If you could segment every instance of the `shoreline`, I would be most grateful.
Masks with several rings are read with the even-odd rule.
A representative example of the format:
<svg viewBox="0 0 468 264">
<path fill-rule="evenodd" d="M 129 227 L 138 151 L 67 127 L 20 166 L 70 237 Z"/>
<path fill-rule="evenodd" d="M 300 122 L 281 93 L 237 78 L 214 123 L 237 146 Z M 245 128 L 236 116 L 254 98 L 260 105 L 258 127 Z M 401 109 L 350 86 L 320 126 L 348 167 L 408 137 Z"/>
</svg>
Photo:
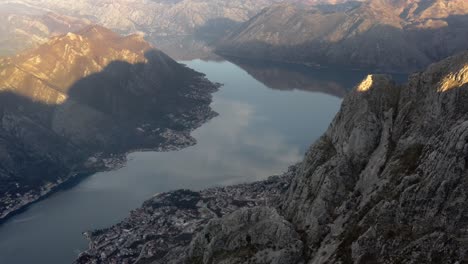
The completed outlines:
<svg viewBox="0 0 468 264">
<path fill-rule="evenodd" d="M 336 68 L 342 70 L 354 72 L 359 71 L 366 71 L 373 72 L 377 74 L 381 73 L 385 73 L 399 75 L 408 75 L 419 70 L 417 69 L 400 71 L 395 69 L 385 69 L 377 67 L 376 68 L 368 67 L 353 67 L 345 65 L 335 64 L 330 63 L 324 64 L 309 62 L 293 61 L 276 59 L 260 58 L 251 58 L 241 55 L 237 55 L 225 52 L 220 51 L 216 51 L 213 53 L 229 61 L 229 58 L 233 59 L 242 60 L 250 62 L 260 62 L 275 63 L 287 65 L 293 65 L 306 67 L 317 70 L 324 69 Z"/>
<path fill-rule="evenodd" d="M 284 173 L 262 180 L 249 183 L 244 183 L 219 187 L 212 187 L 197 191 L 185 189 L 175 190 L 156 194 L 147 200 L 139 207 L 131 211 L 127 217 L 114 225 L 100 229 L 84 231 L 83 235 L 88 242 L 88 248 L 81 252 L 74 263 L 78 264 L 97 263 L 94 261 L 104 261 L 111 263 L 120 263 L 124 259 L 130 263 L 134 263 L 141 258 L 147 261 L 158 260 L 160 264 L 175 258 L 184 257 L 184 251 L 189 245 L 192 238 L 212 219 L 217 219 L 241 209 L 256 208 L 254 207 L 276 208 L 279 197 L 286 192 L 298 168 L 299 163 L 289 167 Z M 164 237 L 166 239 L 154 240 L 155 237 Z M 125 241 L 133 241 L 133 243 L 125 243 Z"/>
<path fill-rule="evenodd" d="M 11 208 L 4 211 L 0 211 L 0 226 L 1 226 L 16 216 L 28 210 L 33 205 L 44 200 L 61 191 L 74 187 L 85 179 L 92 175 L 100 172 L 111 171 L 123 167 L 129 154 L 137 152 L 163 152 L 178 151 L 197 144 L 196 139 L 191 136 L 192 132 L 218 115 L 210 106 L 212 102 L 212 94 L 220 89 L 223 84 L 215 83 L 210 83 L 204 76 L 198 80 L 198 87 L 193 87 L 195 92 L 199 92 L 204 89 L 209 88 L 206 93 L 202 93 L 202 97 L 208 96 L 210 103 L 200 108 L 199 111 L 192 112 L 193 115 L 186 124 L 186 129 L 181 131 L 176 131 L 170 128 L 164 128 L 160 130 L 159 136 L 164 139 L 158 146 L 146 148 L 142 147 L 130 150 L 120 154 L 116 153 L 110 153 L 103 157 L 98 157 L 103 153 L 95 153 L 91 155 L 83 162 L 79 165 L 73 166 L 67 176 L 60 178 L 54 183 L 47 183 L 41 186 L 37 190 L 32 190 L 17 197 L 20 201 Z M 87 166 L 86 163 L 93 159 L 92 164 Z M 182 120 L 171 120 L 176 123 Z M 76 171 L 76 167 L 81 168 Z"/>
<path fill-rule="evenodd" d="M 50 197 L 58 192 L 70 189 L 74 187 L 90 176 L 100 172 L 111 171 L 120 168 L 126 161 L 128 153 L 120 155 L 114 154 L 114 157 L 104 157 L 93 163 L 97 166 L 87 168 L 83 166 L 86 162 L 81 165 L 82 170 L 76 170 L 72 169 L 68 177 L 61 179 L 55 183 L 49 183 L 40 187 L 43 188 L 49 186 L 49 188 L 41 191 L 40 194 L 23 204 L 19 203 L 16 209 L 3 213 L 0 217 L 0 226 L 4 224 L 13 217 L 26 211 L 33 205 Z M 95 156 L 99 154 L 94 154 L 87 159 L 95 158 Z"/>
<path fill-rule="evenodd" d="M 59 192 L 68 190 L 76 186 L 88 177 L 97 173 L 111 171 L 121 168 L 127 161 L 127 156 L 132 153 L 141 152 L 162 152 L 179 151 L 196 144 L 196 140 L 190 136 L 191 141 L 187 144 L 183 144 L 179 145 L 175 144 L 170 144 L 161 147 L 144 149 L 144 148 L 132 150 L 122 154 L 113 154 L 114 156 L 110 158 L 109 157 L 103 158 L 95 162 L 96 163 L 102 165 L 88 170 L 90 171 L 72 171 L 73 176 L 67 178 L 60 182 L 49 185 L 51 187 L 44 191 L 39 195 L 38 195 L 31 200 L 23 204 L 18 204 L 18 208 L 3 213 L 0 217 L 0 227 L 12 218 L 28 210 L 33 205 L 46 199 Z M 208 118 L 205 122 L 207 122 L 212 118 Z M 194 129 L 187 132 L 191 133 Z M 94 155 L 88 158 L 96 157 Z M 111 167 L 107 165 L 111 163 Z M 46 186 L 45 184 L 42 188 Z"/>
<path fill-rule="evenodd" d="M 95 172 L 83 173 L 78 173 L 70 178 L 66 180 L 51 187 L 47 192 L 24 204 L 20 206 L 16 209 L 5 213 L 0 219 L 0 227 L 6 223 L 14 217 L 23 213 L 27 211 L 31 206 L 44 200 L 61 191 L 67 190 L 74 187 L 80 183 L 85 179 L 99 171 Z"/>
</svg>

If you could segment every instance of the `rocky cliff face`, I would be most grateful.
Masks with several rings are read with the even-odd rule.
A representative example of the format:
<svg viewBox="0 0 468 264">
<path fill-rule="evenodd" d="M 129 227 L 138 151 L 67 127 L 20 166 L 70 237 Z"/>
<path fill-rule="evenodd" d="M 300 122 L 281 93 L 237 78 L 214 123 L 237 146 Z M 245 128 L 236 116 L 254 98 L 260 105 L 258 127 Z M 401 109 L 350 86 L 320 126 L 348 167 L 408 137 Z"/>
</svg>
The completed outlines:
<svg viewBox="0 0 468 264">
<path fill-rule="evenodd" d="M 466 237 L 466 196 L 463 191 L 466 187 L 468 143 L 467 132 L 468 52 L 429 67 L 425 72 L 412 75 L 406 85 L 399 87 L 385 76 L 370 76 L 345 99 L 341 110 L 324 136 L 309 151 L 302 165 L 301 171 L 293 181 L 281 208 L 286 218 L 291 220 L 298 230 L 304 230 L 309 247 L 306 259 L 311 263 L 336 262 L 381 263 L 385 262 L 436 263 L 442 261 L 455 262 L 463 259 L 467 248 L 462 242 Z"/>
<path fill-rule="evenodd" d="M 71 178 L 109 168 L 128 151 L 139 149 L 167 150 L 180 148 L 194 144 L 194 139 L 190 137 L 190 132 L 215 114 L 210 108 L 211 94 L 218 88 L 200 74 L 174 61 L 163 53 L 153 48 L 139 35 L 121 36 L 101 26 L 90 26 L 80 31 L 56 37 L 35 49 L 0 60 L 0 152 L 2 156 L 0 163 L 0 220 L 10 213 L 39 198 Z"/>
<path fill-rule="evenodd" d="M 269 181 L 241 187 L 235 193 L 254 198 L 249 206 L 233 203 L 244 208 L 231 213 L 226 211 L 210 216 L 214 219 L 206 224 L 207 219 L 191 228 L 190 240 L 178 245 L 177 250 L 149 251 L 137 243 L 131 244 L 127 236 L 141 237 L 142 233 L 133 228 L 152 230 L 147 221 L 133 215 L 119 226 L 90 237 L 92 250 L 82 255 L 79 263 L 110 263 L 134 260 L 139 256 L 151 263 L 166 263 L 158 260 L 177 252 L 174 263 L 411 263 L 464 263 L 468 255 L 468 219 L 466 190 L 468 182 L 468 51 L 432 65 L 426 71 L 411 75 L 407 84 L 398 86 L 386 75 L 370 75 L 345 98 L 341 109 L 325 134 L 310 148 L 302 162 L 276 181 L 281 180 L 283 188 L 264 188 L 261 194 L 253 186 L 278 186 Z M 171 211 L 170 221 L 164 222 L 166 215 L 148 211 L 144 214 L 153 219 L 150 223 L 184 223 L 178 215 L 186 215 L 187 209 L 179 208 Z M 162 234 L 154 239 L 146 235 L 147 243 L 166 240 Z M 129 251 L 127 245 L 136 245 L 139 254 Z M 144 205 L 145 209 L 151 204 L 151 200 Z M 175 199 L 182 202 L 188 199 Z"/>
<path fill-rule="evenodd" d="M 382 70 L 403 71 L 421 69 L 429 64 L 461 51 L 467 48 L 468 32 L 466 26 L 468 15 L 467 1 L 449 1 L 373 0 L 361 3 L 351 2 L 339 5 L 305 6 L 290 4 L 278 4 L 264 10 L 220 41 L 217 45 L 218 53 L 243 57 L 307 63 L 346 65 L 350 67 L 377 68 Z"/>
</svg>

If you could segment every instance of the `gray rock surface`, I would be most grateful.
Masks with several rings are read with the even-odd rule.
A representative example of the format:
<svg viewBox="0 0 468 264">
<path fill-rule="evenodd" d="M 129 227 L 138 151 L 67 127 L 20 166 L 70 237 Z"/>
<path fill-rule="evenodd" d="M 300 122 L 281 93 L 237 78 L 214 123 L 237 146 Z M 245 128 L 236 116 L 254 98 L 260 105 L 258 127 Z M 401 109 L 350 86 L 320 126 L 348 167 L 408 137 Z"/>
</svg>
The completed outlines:
<svg viewBox="0 0 468 264">
<path fill-rule="evenodd" d="M 237 211 L 220 219 L 211 220 L 205 227 L 196 237 L 190 246 L 189 257 L 189 262 L 196 263 L 221 263 L 225 264 L 246 263 L 270 264 L 293 263 L 298 263 L 302 258 L 302 253 L 303 245 L 299 235 L 291 224 L 284 219 L 274 208 L 266 207 L 255 207 L 253 208 L 244 208 Z"/>
<path fill-rule="evenodd" d="M 407 85 L 402 86 L 394 85 L 386 76 L 370 76 L 364 81 L 344 100 L 342 108 L 326 133 L 309 151 L 283 202 L 282 208 L 285 217 L 306 234 L 309 263 L 440 263 L 442 259 L 448 263 L 463 260 L 466 254 L 466 245 L 460 242 L 467 238 L 463 230 L 468 226 L 466 211 L 467 203 L 466 195 L 468 163 L 468 85 L 468 51 L 428 67 L 427 71 L 412 75 Z"/>
</svg>

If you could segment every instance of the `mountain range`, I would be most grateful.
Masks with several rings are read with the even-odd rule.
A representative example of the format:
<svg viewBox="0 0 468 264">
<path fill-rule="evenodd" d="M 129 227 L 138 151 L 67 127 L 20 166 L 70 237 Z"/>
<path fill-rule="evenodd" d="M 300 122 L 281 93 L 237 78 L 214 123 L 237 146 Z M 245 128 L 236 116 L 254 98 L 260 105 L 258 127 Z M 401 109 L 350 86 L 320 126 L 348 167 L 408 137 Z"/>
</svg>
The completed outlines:
<svg viewBox="0 0 468 264">
<path fill-rule="evenodd" d="M 61 184 L 81 175 L 111 168 L 123 158 L 128 151 L 139 149 L 165 150 L 186 147 L 195 143 L 189 132 L 215 115 L 209 106 L 212 94 L 218 86 L 211 83 L 200 74 L 178 63 L 146 42 L 141 35 L 121 36 L 101 26 L 89 26 L 75 33 L 69 33 L 55 37 L 38 47 L 13 56 L 0 59 L 0 182 L 0 219 L 48 193 Z"/>
<path fill-rule="evenodd" d="M 224 38 L 216 45 L 218 53 L 241 57 L 324 65 L 345 65 L 349 67 L 370 68 L 386 71 L 399 71 L 404 72 L 420 69 L 431 63 L 466 49 L 468 38 L 468 2 L 461 0 L 450 1 L 440 0 L 374 0 L 362 2 L 349 2 L 340 5 L 308 6 L 286 3 L 274 5 L 264 10 Z"/>
<path fill-rule="evenodd" d="M 59 17 L 60 23 L 68 23 L 71 29 L 86 22 L 97 23 L 124 34 L 139 32 L 145 34 L 145 39 L 154 44 L 174 58 L 181 59 L 207 58 L 216 59 L 214 52 L 223 56 L 253 58 L 264 60 L 300 63 L 308 65 L 338 65 L 353 68 L 369 68 L 386 71 L 408 72 L 424 68 L 431 63 L 461 51 L 467 48 L 468 32 L 466 25 L 468 21 L 468 3 L 463 0 L 367 0 L 360 1 L 272 0 L 253 1 L 249 0 L 221 1 L 207 0 L 199 1 L 191 0 L 159 1 L 139 0 L 99 1 L 81 0 L 72 2 L 61 0 L 8 0 L 6 4 L 15 6 L 15 10 L 32 10 Z M 17 16 L 16 20 L 7 22 L 5 31 L 15 38 L 24 39 L 22 32 L 36 32 L 31 30 L 24 30 L 24 24 L 29 24 L 31 19 L 39 25 L 44 18 Z M 23 44 L 44 38 L 45 33 L 33 34 L 34 37 Z M 4 50 L 15 50 L 4 40 L 5 47 L 0 46 Z"/>
<path fill-rule="evenodd" d="M 96 1 L 86 0 L 73 1 L 53 0 L 10 0 L 0 3 L 0 7 L 5 13 L 3 28 L 5 39 L 0 45 L 0 51 L 3 50 L 3 54 L 11 54 L 19 49 L 43 43 L 44 38 L 53 36 L 47 33 L 49 27 L 42 22 L 42 16 L 49 14 L 56 16 L 65 16 L 102 25 L 115 31 L 124 34 L 144 32 L 146 39 L 174 57 L 185 59 L 197 57 L 214 57 L 211 53 L 212 49 L 206 45 L 205 41 L 223 35 L 231 28 L 239 23 L 247 20 L 263 8 L 278 0 L 266 0 L 254 1 L 250 0 L 220 1 L 209 0 L 199 1 L 190 0 L 176 1 L 162 0 L 158 1 L 142 0 L 100 0 Z M 75 24 L 70 23 L 70 29 L 64 33 L 76 31 Z M 24 39 L 28 35 L 33 38 Z M 8 18 L 14 16 L 13 20 Z"/>
</svg>

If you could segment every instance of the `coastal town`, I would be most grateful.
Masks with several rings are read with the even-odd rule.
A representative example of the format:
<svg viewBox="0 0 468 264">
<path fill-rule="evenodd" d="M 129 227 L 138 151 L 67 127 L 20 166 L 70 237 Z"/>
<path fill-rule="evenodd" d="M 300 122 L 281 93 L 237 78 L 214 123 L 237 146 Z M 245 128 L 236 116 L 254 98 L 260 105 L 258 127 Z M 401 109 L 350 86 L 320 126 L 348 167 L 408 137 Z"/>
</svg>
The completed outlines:
<svg viewBox="0 0 468 264">
<path fill-rule="evenodd" d="M 274 207 L 278 205 L 276 201 L 287 189 L 291 179 L 298 166 L 291 166 L 287 172 L 280 176 L 272 176 L 266 180 L 253 183 L 222 187 L 212 188 L 200 191 L 180 190 L 157 194 L 145 202 L 142 207 L 131 212 L 129 217 L 122 222 L 108 229 L 90 231 L 83 233 L 89 241 L 89 249 L 81 254 L 77 260 L 76 264 L 93 263 L 137 263 L 138 260 L 157 261 L 156 263 L 175 263 L 186 256 L 187 248 L 195 234 L 201 230 L 209 221 L 229 214 L 241 208 L 250 208 L 258 206 L 267 206 Z"/>
</svg>

